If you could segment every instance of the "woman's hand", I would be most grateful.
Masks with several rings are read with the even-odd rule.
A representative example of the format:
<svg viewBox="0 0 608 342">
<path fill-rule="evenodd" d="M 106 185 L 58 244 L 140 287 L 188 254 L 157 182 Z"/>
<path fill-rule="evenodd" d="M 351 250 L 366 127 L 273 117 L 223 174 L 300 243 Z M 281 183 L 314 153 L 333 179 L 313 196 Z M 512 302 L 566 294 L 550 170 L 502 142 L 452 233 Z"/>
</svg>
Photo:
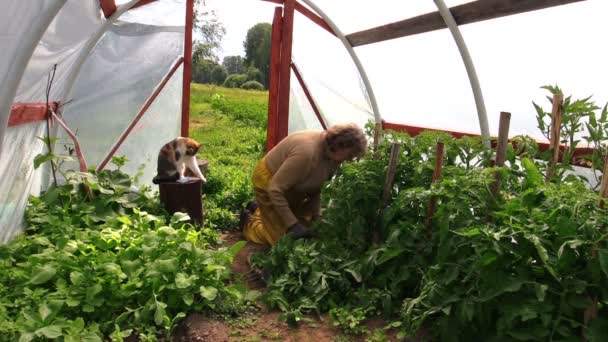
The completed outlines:
<svg viewBox="0 0 608 342">
<path fill-rule="evenodd" d="M 294 239 L 307 238 L 309 238 L 313 236 L 313 230 L 310 228 L 298 222 L 288 228 L 287 235 L 288 235 Z"/>
</svg>

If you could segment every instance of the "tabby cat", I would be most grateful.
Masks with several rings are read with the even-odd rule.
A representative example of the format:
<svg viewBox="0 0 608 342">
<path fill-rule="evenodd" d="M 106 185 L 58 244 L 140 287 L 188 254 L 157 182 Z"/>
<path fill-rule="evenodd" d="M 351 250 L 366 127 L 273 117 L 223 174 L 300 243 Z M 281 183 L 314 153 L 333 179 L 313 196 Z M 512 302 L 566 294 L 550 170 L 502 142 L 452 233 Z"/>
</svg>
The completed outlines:
<svg viewBox="0 0 608 342">
<path fill-rule="evenodd" d="M 196 159 L 196 155 L 201 146 L 201 144 L 191 138 L 179 137 L 164 145 L 161 149 L 158 156 L 157 170 L 157 174 L 153 179 L 153 184 L 158 184 L 162 182 L 173 182 L 185 178 L 186 166 L 194 173 L 194 175 L 201 179 L 203 183 L 206 183 L 206 179 L 200 170 Z"/>
</svg>

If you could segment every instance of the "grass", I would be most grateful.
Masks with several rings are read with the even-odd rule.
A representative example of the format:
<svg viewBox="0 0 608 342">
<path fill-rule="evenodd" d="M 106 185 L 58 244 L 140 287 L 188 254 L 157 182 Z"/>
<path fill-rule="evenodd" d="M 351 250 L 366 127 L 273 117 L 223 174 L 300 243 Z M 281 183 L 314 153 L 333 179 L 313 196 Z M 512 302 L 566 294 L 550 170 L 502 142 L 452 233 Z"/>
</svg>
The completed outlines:
<svg viewBox="0 0 608 342">
<path fill-rule="evenodd" d="M 251 175 L 258 160 L 263 156 L 266 139 L 267 105 L 268 95 L 267 91 L 259 91 L 225 88 L 211 85 L 193 84 L 191 90 L 191 111 L 190 136 L 203 145 L 198 157 L 209 160 L 208 183 L 203 187 L 205 211 L 205 222 L 211 227 L 229 231 L 237 227 L 237 212 L 245 202 L 252 198 Z"/>
</svg>

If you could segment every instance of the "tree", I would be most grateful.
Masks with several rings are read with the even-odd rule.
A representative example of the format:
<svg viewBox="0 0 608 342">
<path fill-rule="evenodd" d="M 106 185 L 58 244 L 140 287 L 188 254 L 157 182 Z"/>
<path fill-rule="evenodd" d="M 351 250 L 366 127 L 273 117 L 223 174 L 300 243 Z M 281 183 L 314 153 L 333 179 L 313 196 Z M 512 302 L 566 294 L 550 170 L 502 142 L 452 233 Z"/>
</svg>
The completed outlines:
<svg viewBox="0 0 608 342">
<path fill-rule="evenodd" d="M 228 74 L 226 70 L 223 66 L 220 65 L 216 65 L 211 71 L 211 82 L 215 84 L 220 85 L 225 81 L 228 75 Z"/>
<path fill-rule="evenodd" d="M 205 0 L 195 0 L 195 10 L 193 22 L 194 28 L 200 35 L 200 39 L 195 41 L 193 45 L 193 64 L 199 63 L 203 60 L 212 60 L 216 62 L 220 59 L 217 56 L 217 51 L 221 46 L 221 41 L 226 31 L 223 25 L 217 18 L 215 11 L 205 11 L 200 8 L 205 8 Z"/>
<path fill-rule="evenodd" d="M 215 61 L 211 60 L 202 59 L 194 63 L 193 61 L 192 74 L 192 82 L 199 83 L 203 83 L 207 84 L 212 82 L 212 70 L 218 65 Z"/>
<path fill-rule="evenodd" d="M 247 33 L 246 40 L 243 42 L 246 54 L 245 61 L 248 66 L 252 66 L 260 70 L 263 76 L 263 83 L 267 89 L 268 85 L 268 78 L 270 66 L 271 35 L 272 27 L 269 23 L 258 23 L 249 29 Z"/>
<path fill-rule="evenodd" d="M 243 57 L 239 56 L 226 56 L 223 60 L 222 64 L 226 69 L 226 70 L 229 75 L 234 74 L 243 74 L 246 72 L 245 61 Z"/>
<path fill-rule="evenodd" d="M 250 81 L 255 81 L 261 83 L 263 83 L 264 79 L 263 75 L 260 71 L 260 70 L 252 66 L 247 69 L 247 80 Z"/>
</svg>

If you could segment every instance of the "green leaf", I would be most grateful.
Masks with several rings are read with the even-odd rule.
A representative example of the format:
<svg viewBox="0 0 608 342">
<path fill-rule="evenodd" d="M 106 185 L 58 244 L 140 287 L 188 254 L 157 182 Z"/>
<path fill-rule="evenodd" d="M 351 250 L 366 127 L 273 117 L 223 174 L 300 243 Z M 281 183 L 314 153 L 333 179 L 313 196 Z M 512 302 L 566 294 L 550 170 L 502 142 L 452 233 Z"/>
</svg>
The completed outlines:
<svg viewBox="0 0 608 342">
<path fill-rule="evenodd" d="M 537 236 L 533 235 L 529 237 L 529 240 L 532 241 L 545 267 L 552 276 L 559 282 L 560 280 L 557 275 L 556 273 L 549 263 L 549 258 L 547 250 L 544 247 Z"/>
<path fill-rule="evenodd" d="M 34 169 L 37 169 L 40 165 L 53 159 L 56 156 L 52 153 L 47 153 L 45 154 L 38 154 L 34 159 Z"/>
<path fill-rule="evenodd" d="M 548 285 L 535 283 L 535 290 L 537 298 L 540 302 L 544 301 L 546 294 L 547 289 L 548 291 Z"/>
<path fill-rule="evenodd" d="M 18 342 L 29 342 L 33 340 L 35 336 L 35 334 L 33 333 L 24 333 L 22 334 L 21 334 L 19 339 Z"/>
<path fill-rule="evenodd" d="M 81 337 L 81 342 L 102 342 L 102 340 L 97 334 L 92 332 L 89 332 L 87 333 Z"/>
<path fill-rule="evenodd" d="M 37 267 L 34 272 L 30 281 L 31 283 L 36 285 L 43 284 L 49 281 L 56 273 L 56 269 L 49 265 L 46 265 L 41 267 Z"/>
<path fill-rule="evenodd" d="M 360 273 L 354 270 L 350 269 L 345 269 L 345 271 L 351 274 L 357 283 L 361 283 L 362 279 L 362 277 Z"/>
<path fill-rule="evenodd" d="M 56 338 L 62 336 L 62 331 L 60 327 L 55 325 L 52 325 L 39 329 L 35 332 L 37 336 L 43 336 L 49 338 Z"/>
<path fill-rule="evenodd" d="M 70 273 L 70 279 L 72 283 L 72 284 L 77 286 L 81 284 L 82 283 L 84 279 L 84 275 L 82 273 L 75 271 L 74 271 Z"/>
<path fill-rule="evenodd" d="M 530 159 L 526 158 L 521 158 L 521 162 L 525 170 L 525 177 L 523 185 L 524 189 L 535 188 L 543 184 L 543 176 L 540 172 L 536 166 Z"/>
<path fill-rule="evenodd" d="M 210 301 L 213 301 L 217 296 L 218 292 L 217 288 L 211 286 L 207 287 L 205 286 L 201 286 L 200 289 L 200 295 L 204 298 Z"/>
<path fill-rule="evenodd" d="M 191 293 L 187 293 L 182 296 L 182 299 L 187 306 L 191 306 L 193 303 L 193 294 Z"/>
<path fill-rule="evenodd" d="M 240 241 L 236 243 L 229 247 L 228 251 L 230 255 L 234 258 L 242 248 L 246 245 L 247 241 Z"/>
<path fill-rule="evenodd" d="M 161 302 L 157 302 L 156 304 L 156 308 L 154 316 L 154 320 L 157 326 L 158 325 L 162 325 L 164 321 L 165 311 L 164 306 L 166 306 L 165 304 Z"/>
<path fill-rule="evenodd" d="M 601 268 L 606 277 L 608 277 L 608 250 L 604 249 L 599 249 L 598 252 L 598 257 L 600 265 Z"/>
<path fill-rule="evenodd" d="M 42 303 L 44 304 L 40 305 L 38 311 L 41 319 L 44 321 L 49 317 L 52 312 L 51 310 L 46 303 Z"/>
<path fill-rule="evenodd" d="M 179 289 L 189 288 L 192 284 L 192 282 L 194 277 L 193 276 L 189 277 L 185 274 L 183 273 L 177 273 L 175 280 L 176 287 Z"/>
</svg>

